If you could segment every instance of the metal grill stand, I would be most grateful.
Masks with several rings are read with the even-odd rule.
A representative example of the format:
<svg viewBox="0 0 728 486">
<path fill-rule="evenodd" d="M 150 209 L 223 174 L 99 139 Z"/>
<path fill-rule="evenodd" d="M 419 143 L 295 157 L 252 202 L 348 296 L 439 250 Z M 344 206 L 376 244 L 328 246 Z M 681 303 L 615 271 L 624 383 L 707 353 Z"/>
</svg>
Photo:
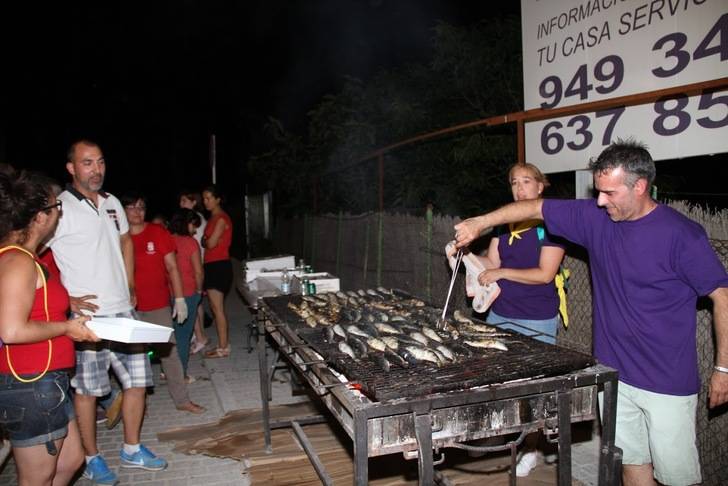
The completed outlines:
<svg viewBox="0 0 728 486">
<path fill-rule="evenodd" d="M 600 364 L 559 376 L 523 380 L 419 397 L 374 402 L 342 381 L 298 335 L 270 309 L 263 298 L 256 318 L 260 336 L 269 336 L 291 366 L 297 370 L 353 441 L 355 485 L 366 485 L 368 481 L 368 459 L 375 456 L 400 452 L 407 458 L 418 458 L 419 484 L 448 483 L 434 468 L 432 449 L 438 452 L 447 447 L 476 450 L 487 450 L 462 443 L 470 440 L 513 433 L 526 434 L 533 431 L 558 428 L 558 485 L 563 486 L 571 485 L 571 423 L 595 419 L 597 387 L 604 386 L 604 401 L 599 466 L 599 486 L 619 485 L 621 480 L 621 450 L 614 445 L 616 409 L 617 371 Z M 257 343 L 260 363 L 261 405 L 266 451 L 272 452 L 271 429 L 292 427 L 323 484 L 333 484 L 300 425 L 327 421 L 324 416 L 271 421 L 269 407 L 270 396 L 266 341 L 262 337 Z M 514 463 L 516 443 L 509 445 Z M 512 467 L 511 484 L 516 483 Z"/>
</svg>

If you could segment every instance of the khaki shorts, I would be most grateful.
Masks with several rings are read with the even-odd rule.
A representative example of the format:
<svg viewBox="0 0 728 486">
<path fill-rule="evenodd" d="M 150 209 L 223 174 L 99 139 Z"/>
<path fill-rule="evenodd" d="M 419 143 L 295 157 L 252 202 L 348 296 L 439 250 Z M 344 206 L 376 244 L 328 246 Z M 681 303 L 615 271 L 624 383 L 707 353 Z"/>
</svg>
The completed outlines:
<svg viewBox="0 0 728 486">
<path fill-rule="evenodd" d="M 618 388 L 615 445 L 623 450 L 623 465 L 637 465 L 652 464 L 656 481 L 668 485 L 687 485 L 698 484 L 702 481 L 696 439 L 696 425 L 697 395 L 680 396 L 655 393 L 631 386 L 619 381 Z M 602 412 L 603 392 L 599 392 L 600 415 Z"/>
</svg>

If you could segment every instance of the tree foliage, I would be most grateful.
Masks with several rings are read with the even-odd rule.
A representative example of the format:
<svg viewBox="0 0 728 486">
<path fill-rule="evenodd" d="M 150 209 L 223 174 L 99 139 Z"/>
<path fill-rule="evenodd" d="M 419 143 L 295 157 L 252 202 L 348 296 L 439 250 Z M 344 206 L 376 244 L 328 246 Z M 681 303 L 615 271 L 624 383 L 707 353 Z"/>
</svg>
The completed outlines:
<svg viewBox="0 0 728 486">
<path fill-rule="evenodd" d="M 308 113 L 308 129 L 305 135 L 290 134 L 276 119 L 269 119 L 266 129 L 270 150 L 249 159 L 249 173 L 275 191 L 278 209 L 284 213 L 318 211 L 356 213 L 379 209 L 379 182 L 377 157 L 365 159 L 374 150 L 422 134 L 466 122 L 520 110 L 522 106 L 520 24 L 517 17 L 506 17 L 463 27 L 440 23 L 433 30 L 434 55 L 429 63 L 404 65 L 393 69 L 381 70 L 367 81 L 347 77 L 340 92 L 324 96 Z M 514 127 L 501 126 L 464 131 L 394 149 L 384 156 L 384 205 L 387 210 L 420 211 L 431 202 L 440 213 L 468 215 L 507 200 L 508 194 L 504 173 L 515 159 L 516 141 Z"/>
</svg>

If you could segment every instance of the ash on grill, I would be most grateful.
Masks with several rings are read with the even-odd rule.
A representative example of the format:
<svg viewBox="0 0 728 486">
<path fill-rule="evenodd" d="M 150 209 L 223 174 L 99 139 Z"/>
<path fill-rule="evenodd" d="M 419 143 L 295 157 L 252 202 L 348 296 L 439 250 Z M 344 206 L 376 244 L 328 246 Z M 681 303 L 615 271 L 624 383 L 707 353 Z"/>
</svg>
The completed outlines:
<svg viewBox="0 0 728 486">
<path fill-rule="evenodd" d="M 593 358 L 587 355 L 540 342 L 525 336 L 468 319 L 457 311 L 449 317 L 443 331 L 435 327 L 442 311 L 401 291 L 379 288 L 355 291 L 319 294 L 311 296 L 287 296 L 265 299 L 276 315 L 291 327 L 333 367 L 341 372 L 351 381 L 360 383 L 363 392 L 374 400 L 416 397 L 520 379 L 554 376 L 595 365 Z"/>
</svg>

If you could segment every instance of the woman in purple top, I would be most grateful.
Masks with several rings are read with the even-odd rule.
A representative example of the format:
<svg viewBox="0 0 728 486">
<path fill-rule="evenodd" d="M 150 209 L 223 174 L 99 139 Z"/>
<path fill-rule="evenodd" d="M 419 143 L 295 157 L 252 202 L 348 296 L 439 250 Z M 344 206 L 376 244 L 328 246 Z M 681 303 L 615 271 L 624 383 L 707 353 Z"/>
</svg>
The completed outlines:
<svg viewBox="0 0 728 486">
<path fill-rule="evenodd" d="M 477 277 L 482 286 L 497 281 L 502 291 L 491 307 L 486 322 L 531 336 L 544 342 L 554 344 L 559 323 L 559 300 L 554 281 L 564 254 L 563 246 L 552 242 L 544 228 L 543 220 L 529 220 L 506 225 L 498 236 L 492 238 L 486 256 L 480 258 L 486 269 Z M 543 191 L 549 184 L 545 175 L 533 164 L 514 164 L 509 171 L 508 177 L 514 201 L 539 199 Z M 535 433 L 529 436 L 516 468 L 516 476 L 526 477 L 544 455 L 535 448 L 540 437 Z"/>
<path fill-rule="evenodd" d="M 545 229 L 542 220 L 528 220 L 507 225 L 491 240 L 487 255 L 480 258 L 486 268 L 477 279 L 483 286 L 496 281 L 501 288 L 501 293 L 494 303 L 487 318 L 487 322 L 525 334 L 554 345 L 559 322 L 559 300 L 554 281 L 564 254 L 564 246 L 552 241 Z M 514 164 L 509 171 L 508 177 L 514 201 L 538 199 L 549 184 L 545 175 L 533 164 Z"/>
</svg>

